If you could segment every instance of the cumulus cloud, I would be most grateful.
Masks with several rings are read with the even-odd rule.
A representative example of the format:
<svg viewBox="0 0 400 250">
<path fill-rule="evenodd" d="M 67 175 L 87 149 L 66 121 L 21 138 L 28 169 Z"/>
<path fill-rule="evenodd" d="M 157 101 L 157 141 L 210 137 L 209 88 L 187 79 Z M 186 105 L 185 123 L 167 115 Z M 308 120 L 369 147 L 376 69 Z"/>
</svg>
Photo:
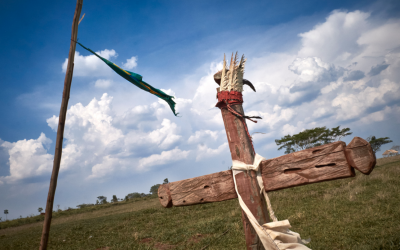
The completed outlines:
<svg viewBox="0 0 400 250">
<path fill-rule="evenodd" d="M 399 84 L 394 83 L 389 81 L 385 79 L 381 81 L 381 84 L 377 87 L 367 87 L 363 90 L 359 92 L 353 93 L 342 93 L 337 96 L 332 102 L 332 106 L 336 107 L 340 107 L 337 113 L 337 119 L 342 120 L 356 118 L 365 112 L 368 108 L 373 107 L 378 105 L 382 105 L 386 104 L 389 100 L 394 99 L 400 99 L 399 87 L 400 88 Z"/>
<path fill-rule="evenodd" d="M 198 142 L 203 139 L 205 139 L 210 140 L 208 139 L 216 140 L 218 137 L 218 131 L 204 130 L 198 130 L 200 131 L 196 131 L 192 136 L 191 134 L 188 140 L 188 143 L 194 143 Z"/>
<path fill-rule="evenodd" d="M 131 70 L 137 66 L 137 57 L 134 56 L 129 59 L 127 59 L 126 64 L 125 62 L 122 66 L 124 69 Z"/>
<path fill-rule="evenodd" d="M 96 88 L 105 89 L 109 88 L 112 85 L 112 81 L 108 79 L 100 79 L 96 80 L 94 85 L 95 85 Z"/>
<path fill-rule="evenodd" d="M 73 75 L 76 76 L 93 76 L 91 77 L 107 76 L 111 75 L 113 71 L 99 58 L 92 54 L 85 56 L 81 55 L 78 51 L 76 51 L 74 61 L 74 70 Z M 96 53 L 105 59 L 110 60 L 118 56 L 114 49 L 110 50 L 106 49 Z M 66 72 L 68 61 L 67 57 L 62 65 L 62 72 Z"/>
<path fill-rule="evenodd" d="M 175 149 L 167 151 L 162 151 L 161 154 L 154 154 L 148 157 L 140 159 L 139 164 L 139 169 L 144 170 L 148 170 L 144 168 L 147 168 L 153 166 L 166 164 L 187 158 L 190 151 L 186 151 L 175 148 Z"/>
<path fill-rule="evenodd" d="M 29 177 L 33 177 L 42 175 L 51 172 L 53 164 L 53 156 L 47 153 L 49 147 L 52 142 L 50 139 L 46 137 L 42 132 L 38 139 L 20 140 L 16 142 L 12 143 L 4 141 L 0 146 L 8 151 L 9 158 L 10 174 L 9 176 L 4 176 L 0 177 L 0 181 L 12 182 L 23 179 Z"/>
<path fill-rule="evenodd" d="M 317 25 L 312 30 L 300 34 L 302 46 L 298 54 L 303 57 L 312 57 L 317 56 L 326 62 L 333 63 L 345 61 L 350 59 L 361 50 L 358 40 L 362 34 L 368 30 L 371 26 L 368 20 L 370 13 L 363 12 L 358 10 L 353 12 L 338 11 L 334 11 L 326 18 L 325 22 Z"/>
<path fill-rule="evenodd" d="M 206 146 L 208 145 L 198 145 L 196 160 L 197 161 L 204 160 L 202 159 L 213 157 L 213 156 L 221 154 L 224 151 L 229 150 L 228 147 L 228 143 L 223 143 L 223 144 L 218 147 L 219 148 L 213 149 Z"/>
</svg>

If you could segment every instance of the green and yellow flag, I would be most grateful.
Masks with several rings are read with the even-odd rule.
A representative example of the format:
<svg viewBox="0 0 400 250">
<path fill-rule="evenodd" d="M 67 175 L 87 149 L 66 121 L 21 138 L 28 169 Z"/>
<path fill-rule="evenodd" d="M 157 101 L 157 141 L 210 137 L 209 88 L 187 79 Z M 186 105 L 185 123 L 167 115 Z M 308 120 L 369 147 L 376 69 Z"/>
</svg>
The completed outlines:
<svg viewBox="0 0 400 250">
<path fill-rule="evenodd" d="M 99 58 L 103 61 L 118 74 L 130 82 L 143 90 L 148 92 L 166 101 L 169 105 L 175 116 L 177 116 L 177 114 L 175 110 L 175 107 L 176 103 L 172 100 L 174 97 L 169 95 L 158 89 L 153 87 L 147 83 L 143 81 L 142 80 L 142 76 L 138 74 L 125 70 L 121 68 L 112 62 L 100 56 L 90 49 L 85 47 L 81 43 L 77 42 L 80 46 L 87 50 Z"/>
</svg>

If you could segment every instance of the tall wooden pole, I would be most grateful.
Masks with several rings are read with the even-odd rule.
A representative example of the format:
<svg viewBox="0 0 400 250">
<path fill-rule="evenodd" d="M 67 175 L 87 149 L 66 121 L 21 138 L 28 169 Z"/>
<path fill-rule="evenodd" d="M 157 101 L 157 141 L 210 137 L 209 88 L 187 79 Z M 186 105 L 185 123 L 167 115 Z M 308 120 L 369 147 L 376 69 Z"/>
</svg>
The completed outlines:
<svg viewBox="0 0 400 250">
<path fill-rule="evenodd" d="M 254 160 L 255 155 L 252 144 L 247 132 L 247 124 L 240 118 L 235 115 L 226 108 L 222 108 L 221 111 L 224 123 L 228 141 L 231 154 L 232 160 L 237 160 L 252 165 Z M 269 222 L 268 212 L 265 199 L 260 193 L 260 189 L 257 180 L 255 171 L 244 171 L 235 176 L 237 185 L 238 191 L 246 205 L 255 217 L 260 225 L 262 225 Z M 257 234 L 252 226 L 243 210 L 242 211 L 242 220 L 245 233 L 246 243 L 246 250 L 264 250 L 264 247 Z M 244 112 L 242 104 L 231 105 L 234 110 L 244 116 Z"/>
<path fill-rule="evenodd" d="M 69 55 L 68 62 L 64 84 L 64 88 L 63 93 L 62 100 L 59 117 L 59 121 L 57 133 L 55 152 L 53 164 L 53 169 L 51 177 L 45 213 L 45 218 L 43 226 L 42 235 L 39 249 L 43 250 L 47 249 L 50 227 L 51 223 L 53 206 L 55 191 L 56 191 L 57 181 L 60 166 L 62 153 L 63 136 L 70 92 L 74 63 L 74 57 L 76 46 L 77 37 L 78 31 L 78 24 L 83 2 L 83 0 L 77 0 L 75 12 L 72 25 L 72 31 Z"/>
</svg>

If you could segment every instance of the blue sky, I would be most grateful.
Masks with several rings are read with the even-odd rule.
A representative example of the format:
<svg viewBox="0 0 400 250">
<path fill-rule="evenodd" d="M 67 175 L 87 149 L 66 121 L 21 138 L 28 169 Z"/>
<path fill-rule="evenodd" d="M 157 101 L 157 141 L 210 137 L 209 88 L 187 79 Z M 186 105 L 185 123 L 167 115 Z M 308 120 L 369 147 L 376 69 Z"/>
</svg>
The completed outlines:
<svg viewBox="0 0 400 250">
<path fill-rule="evenodd" d="M 230 162 L 229 150 L 219 110 L 215 109 L 215 85 L 211 76 L 221 68 L 222 55 L 238 51 L 248 58 L 245 75 L 255 86 L 258 92 L 254 93 L 246 89 L 244 95 L 246 113 L 263 116 L 263 120 L 256 124 L 248 124 L 251 133 L 264 132 L 254 135 L 255 150 L 268 159 L 282 155 L 273 140 L 317 126 L 333 126 L 351 127 L 353 135 L 343 139 L 348 143 L 354 135 L 365 138 L 371 135 L 391 138 L 394 142 L 384 146 L 377 156 L 395 144 L 400 144 L 400 23 L 399 17 L 400 5 L 397 1 L 252 1 L 248 3 L 237 1 L 84 1 L 82 12 L 86 14 L 79 28 L 78 41 L 120 66 L 143 75 L 145 82 L 176 96 L 178 110 L 182 117 L 174 117 L 166 104 L 151 95 L 140 90 L 114 73 L 98 59 L 78 46 L 66 125 L 63 157 L 55 201 L 62 209 L 84 203 L 94 203 L 97 196 L 104 195 L 110 199 L 114 193 L 121 198 L 132 192 L 149 192 L 150 187 L 166 178 L 175 181 L 228 169 Z M 0 210 L 9 209 L 9 219 L 37 213 L 37 208 L 45 206 L 53 158 L 57 122 L 65 74 L 64 66 L 68 55 L 75 1 L 51 2 L 46 1 L 4 2 L 0 3 L 0 45 L 2 54 L 0 86 Z"/>
</svg>

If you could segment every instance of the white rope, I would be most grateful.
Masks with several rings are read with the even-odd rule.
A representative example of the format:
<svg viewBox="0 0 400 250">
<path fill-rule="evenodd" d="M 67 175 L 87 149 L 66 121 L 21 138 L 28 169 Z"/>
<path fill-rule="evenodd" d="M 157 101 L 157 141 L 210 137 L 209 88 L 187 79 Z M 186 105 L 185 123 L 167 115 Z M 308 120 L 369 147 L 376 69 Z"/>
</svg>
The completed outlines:
<svg viewBox="0 0 400 250">
<path fill-rule="evenodd" d="M 261 174 L 259 168 L 260 162 L 266 159 L 256 153 L 253 165 L 249 165 L 237 160 L 233 160 L 232 168 L 234 177 L 235 189 L 237 193 L 240 206 L 247 216 L 249 220 L 266 250 L 283 250 L 287 249 L 300 250 L 311 250 L 302 244 L 307 243 L 310 241 L 301 240 L 300 236 L 298 233 L 288 230 L 291 226 L 288 220 L 280 221 L 277 219 L 272 208 L 268 195 L 265 191 Z M 244 171 L 249 171 L 253 170 L 257 172 L 257 179 L 261 192 L 265 198 L 270 216 L 273 222 L 266 223 L 261 226 L 244 202 L 238 191 L 235 176 L 236 175 Z"/>
</svg>

